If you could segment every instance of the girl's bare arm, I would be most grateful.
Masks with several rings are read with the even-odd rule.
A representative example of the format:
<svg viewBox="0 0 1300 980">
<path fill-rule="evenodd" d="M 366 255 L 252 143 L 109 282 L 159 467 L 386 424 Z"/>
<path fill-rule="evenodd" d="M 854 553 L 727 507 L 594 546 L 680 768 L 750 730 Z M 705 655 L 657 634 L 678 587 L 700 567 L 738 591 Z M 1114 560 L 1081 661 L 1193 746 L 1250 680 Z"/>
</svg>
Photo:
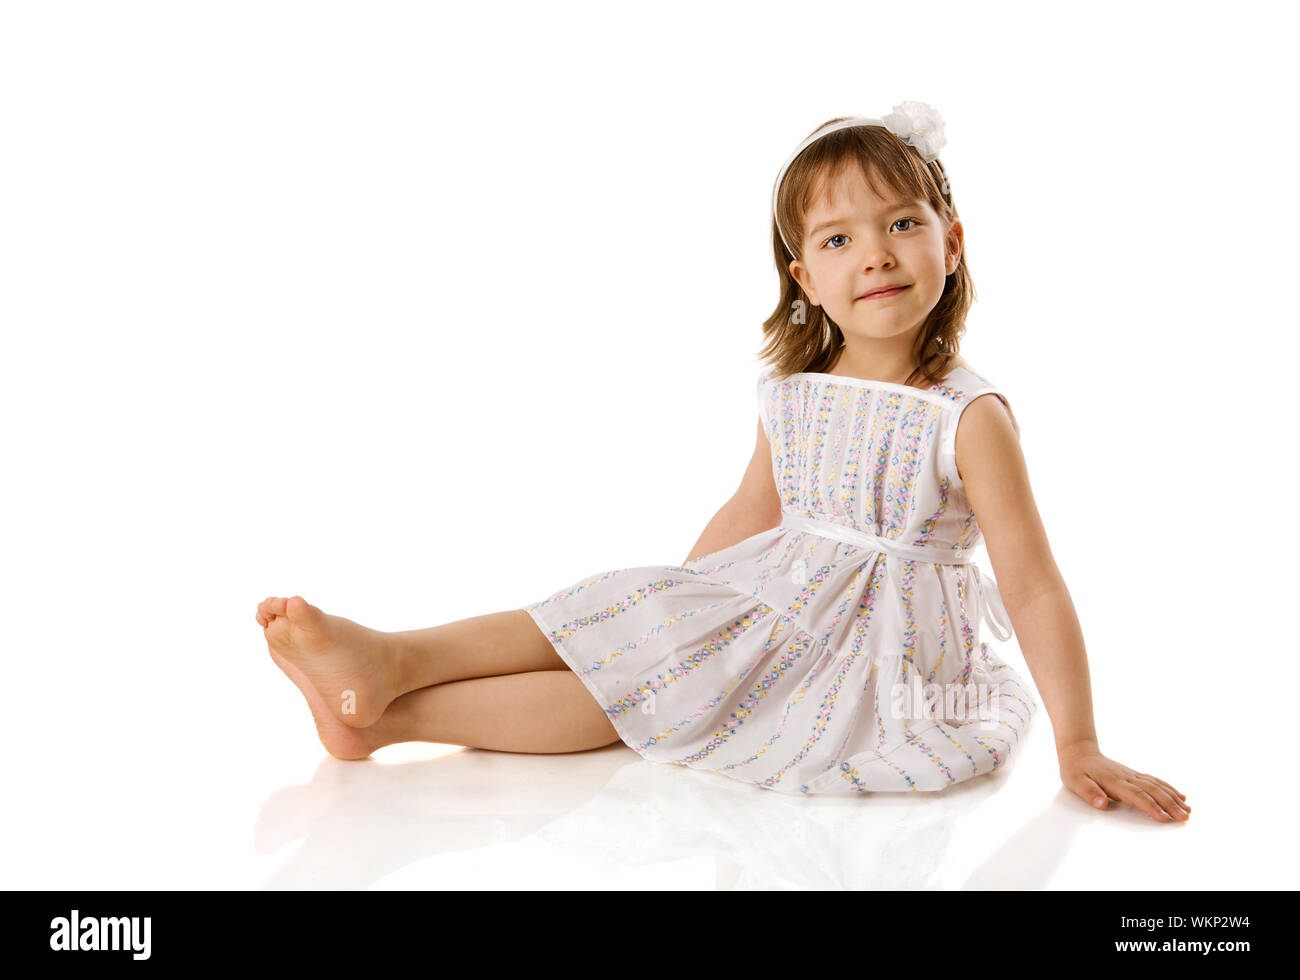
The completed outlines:
<svg viewBox="0 0 1300 980">
<path fill-rule="evenodd" d="M 1163 780 L 1130 769 L 1101 754 L 1094 722 L 1089 669 L 1081 627 L 1065 583 L 1052 554 L 1031 490 L 1026 465 L 1011 416 L 996 394 L 977 397 L 962 413 L 956 439 L 957 468 L 983 535 L 998 587 L 1028 666 L 1051 720 L 1062 778 L 1067 787 L 1094 806 L 1105 807 L 1103 793 L 1136 806 L 1158 820 L 1187 818 L 1186 797 Z"/>
<path fill-rule="evenodd" d="M 986 544 L 993 571 L 1022 651 L 1051 719 L 1057 747 L 1080 741 L 1096 742 L 1087 658 L 1082 633 L 1067 587 L 1055 562 L 1031 490 L 1025 460 L 1009 414 L 999 398 L 991 394 L 978 397 L 961 415 L 956 441 L 957 469 Z"/>
<path fill-rule="evenodd" d="M 760 418 L 755 451 L 737 491 L 714 515 L 691 550 L 686 561 L 724 549 L 758 533 L 776 526 L 781 520 L 781 503 L 773 478 L 770 446 Z"/>
</svg>

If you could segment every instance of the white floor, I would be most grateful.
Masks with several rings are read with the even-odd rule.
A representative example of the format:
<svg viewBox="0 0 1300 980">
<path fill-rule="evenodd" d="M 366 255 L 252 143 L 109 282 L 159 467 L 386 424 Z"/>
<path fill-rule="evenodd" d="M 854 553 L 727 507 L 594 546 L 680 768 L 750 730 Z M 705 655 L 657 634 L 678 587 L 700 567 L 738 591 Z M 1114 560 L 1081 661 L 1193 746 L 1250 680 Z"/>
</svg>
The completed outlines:
<svg viewBox="0 0 1300 980">
<path fill-rule="evenodd" d="M 505 888 L 708 889 L 1290 888 L 1297 866 L 1289 828 L 1295 793 L 1289 786 L 1263 792 L 1273 761 L 1243 767 L 1232 744 L 1208 757 L 1194 744 L 1111 729 L 1112 744 L 1159 744 L 1162 765 L 1147 767 L 1188 793 L 1194 814 L 1186 824 L 1161 826 L 1125 806 L 1094 812 L 1059 785 L 1048 726 L 1037 727 L 1011 770 L 937 794 L 878 795 L 855 799 L 791 798 L 715 775 L 646 762 L 622 744 L 591 752 L 557 756 L 517 755 L 417 743 L 388 747 L 364 762 L 340 762 L 323 753 L 300 695 L 256 648 L 259 633 L 253 623 L 223 683 L 206 682 L 199 658 L 178 659 L 169 682 L 187 697 L 159 698 L 160 685 L 131 685 L 104 659 L 101 678 L 47 692 L 38 726 L 12 729 L 3 816 L 4 888 L 351 889 Z"/>
</svg>

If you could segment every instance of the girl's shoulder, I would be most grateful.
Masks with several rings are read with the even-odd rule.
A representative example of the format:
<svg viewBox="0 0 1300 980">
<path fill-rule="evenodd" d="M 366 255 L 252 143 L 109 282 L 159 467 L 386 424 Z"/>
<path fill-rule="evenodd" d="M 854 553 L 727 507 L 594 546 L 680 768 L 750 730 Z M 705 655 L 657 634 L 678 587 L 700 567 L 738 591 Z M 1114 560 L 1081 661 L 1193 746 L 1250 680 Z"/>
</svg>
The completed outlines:
<svg viewBox="0 0 1300 980">
<path fill-rule="evenodd" d="M 968 406 L 979 397 L 988 394 L 996 395 L 1006 408 L 1017 434 L 1020 432 L 1020 427 L 1007 397 L 1000 384 L 987 374 L 973 367 L 963 360 L 952 368 L 943 382 L 933 390 L 951 400 L 958 409 L 955 414 L 958 420 Z"/>
</svg>

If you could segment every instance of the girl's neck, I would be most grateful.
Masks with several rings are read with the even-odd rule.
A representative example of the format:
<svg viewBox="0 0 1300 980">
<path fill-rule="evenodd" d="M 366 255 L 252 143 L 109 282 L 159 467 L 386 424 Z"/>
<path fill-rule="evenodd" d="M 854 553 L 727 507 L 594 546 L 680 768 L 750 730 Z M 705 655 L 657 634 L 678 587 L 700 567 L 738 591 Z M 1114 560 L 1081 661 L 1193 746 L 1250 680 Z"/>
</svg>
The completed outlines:
<svg viewBox="0 0 1300 980">
<path fill-rule="evenodd" d="M 916 364 L 904 371 L 898 368 L 893 370 L 865 368 L 858 370 L 845 363 L 846 348 L 841 348 L 837 356 L 825 373 L 833 376 L 848 377 L 873 381 L 905 385 L 917 369 Z M 968 364 L 959 356 L 955 356 L 952 363 L 957 367 L 968 368 Z"/>
<path fill-rule="evenodd" d="M 902 385 L 906 383 L 916 369 L 916 365 L 909 363 L 892 365 L 880 362 L 873 364 L 860 364 L 847 358 L 847 347 L 842 347 L 826 374 Z"/>
</svg>

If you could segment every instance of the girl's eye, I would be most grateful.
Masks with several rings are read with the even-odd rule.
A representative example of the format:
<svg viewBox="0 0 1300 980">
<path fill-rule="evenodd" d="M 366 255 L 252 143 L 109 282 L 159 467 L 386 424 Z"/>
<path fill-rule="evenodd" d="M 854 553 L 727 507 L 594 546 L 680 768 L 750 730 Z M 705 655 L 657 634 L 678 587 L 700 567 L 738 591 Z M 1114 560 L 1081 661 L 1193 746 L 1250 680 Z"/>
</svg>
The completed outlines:
<svg viewBox="0 0 1300 980">
<path fill-rule="evenodd" d="M 913 225 L 920 224 L 915 218 L 903 218 L 894 222 L 894 225 L 904 222 L 909 222 Z M 832 236 L 822 243 L 822 248 L 826 248 L 829 242 L 835 239 L 848 237 L 842 234 Z M 904 229 L 904 231 L 913 230 L 910 228 Z M 832 248 L 832 250 L 841 250 L 837 248 Z"/>
</svg>

